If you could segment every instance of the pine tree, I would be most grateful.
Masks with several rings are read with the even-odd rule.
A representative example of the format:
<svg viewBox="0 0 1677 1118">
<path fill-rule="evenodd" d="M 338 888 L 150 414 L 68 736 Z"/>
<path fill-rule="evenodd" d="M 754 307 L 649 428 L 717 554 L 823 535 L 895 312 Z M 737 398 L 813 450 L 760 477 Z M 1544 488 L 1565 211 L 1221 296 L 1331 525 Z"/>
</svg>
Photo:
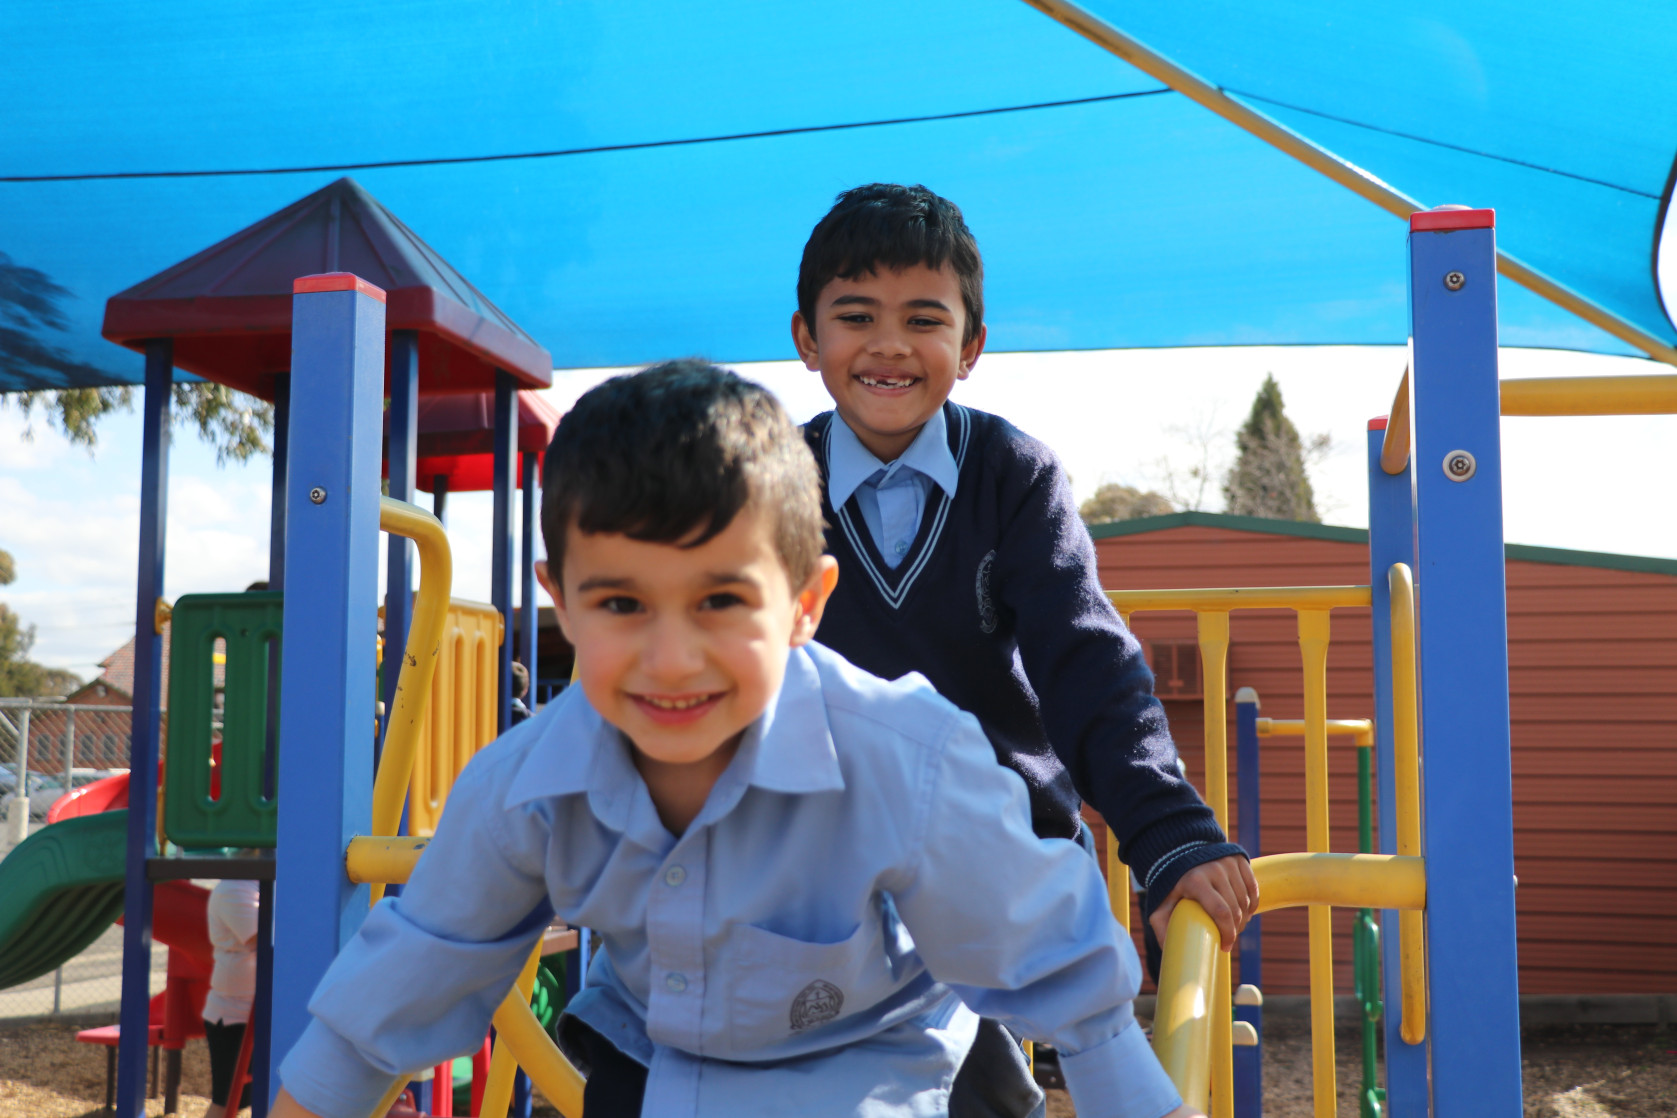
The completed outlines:
<svg viewBox="0 0 1677 1118">
<path fill-rule="evenodd" d="M 1317 523 L 1319 519 L 1305 465 L 1305 450 L 1297 429 L 1285 414 L 1280 388 L 1270 374 L 1257 394 L 1248 418 L 1237 435 L 1238 457 L 1224 484 L 1226 510 L 1229 514 Z"/>
</svg>

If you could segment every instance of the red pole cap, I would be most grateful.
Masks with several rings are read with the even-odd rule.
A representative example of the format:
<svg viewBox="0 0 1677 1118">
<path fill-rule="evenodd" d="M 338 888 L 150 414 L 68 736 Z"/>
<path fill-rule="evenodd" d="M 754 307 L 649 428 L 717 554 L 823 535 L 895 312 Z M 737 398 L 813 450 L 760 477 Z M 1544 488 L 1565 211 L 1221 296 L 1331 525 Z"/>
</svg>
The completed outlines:
<svg viewBox="0 0 1677 1118">
<path fill-rule="evenodd" d="M 1410 215 L 1410 232 L 1431 231 L 1452 231 L 1466 229 L 1495 228 L 1495 209 L 1476 209 L 1452 207 L 1416 212 Z"/>
<path fill-rule="evenodd" d="M 333 272 L 299 277 L 294 280 L 293 289 L 294 294 L 336 291 L 358 291 L 384 304 L 387 300 L 386 291 L 352 273 L 346 272 Z"/>
<path fill-rule="evenodd" d="M 1387 430 L 1389 417 L 1382 415 L 1368 420 L 1367 429 L 1371 431 Z"/>
</svg>

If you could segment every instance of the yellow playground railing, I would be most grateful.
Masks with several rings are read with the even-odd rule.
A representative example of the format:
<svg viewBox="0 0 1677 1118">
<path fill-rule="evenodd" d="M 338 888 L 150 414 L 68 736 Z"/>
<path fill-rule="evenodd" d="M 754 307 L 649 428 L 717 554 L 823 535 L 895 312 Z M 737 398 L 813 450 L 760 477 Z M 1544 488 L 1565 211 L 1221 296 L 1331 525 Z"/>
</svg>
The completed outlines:
<svg viewBox="0 0 1677 1118">
<path fill-rule="evenodd" d="M 409 834 L 424 836 L 434 833 L 450 788 L 471 757 L 498 735 L 498 652 L 504 636 L 502 615 L 492 605 L 452 598 L 447 610 L 434 685 L 420 728 L 407 801 Z"/>
<path fill-rule="evenodd" d="M 1260 885 L 1260 911 L 1308 903 L 1314 1095 L 1317 1115 L 1334 1114 L 1335 1084 L 1331 907 L 1335 905 L 1408 909 L 1400 936 L 1404 951 L 1404 1030 L 1425 1028 L 1419 910 L 1424 899 L 1424 872 L 1419 857 L 1418 751 L 1415 733 L 1413 591 L 1408 568 L 1398 563 L 1390 572 L 1399 830 L 1397 856 L 1331 855 L 1328 823 L 1328 735 L 1351 727 L 1327 719 L 1326 667 L 1332 609 L 1372 605 L 1368 586 L 1289 587 L 1107 592 L 1127 625 L 1135 612 L 1190 611 L 1195 612 L 1202 669 L 1205 736 L 1205 796 L 1221 826 L 1228 830 L 1228 721 L 1226 679 L 1232 610 L 1289 609 L 1295 613 L 1302 664 L 1305 715 L 1297 731 L 1305 738 L 1307 853 L 1260 858 L 1253 866 Z M 1220 1118 L 1233 1118 L 1233 1034 L 1229 956 L 1219 950 L 1214 926 L 1196 902 L 1178 906 L 1165 945 L 1154 1033 L 1154 1047 L 1186 1099 Z M 1128 927 L 1128 874 L 1115 843 L 1108 841 L 1108 881 L 1116 915 Z"/>
</svg>

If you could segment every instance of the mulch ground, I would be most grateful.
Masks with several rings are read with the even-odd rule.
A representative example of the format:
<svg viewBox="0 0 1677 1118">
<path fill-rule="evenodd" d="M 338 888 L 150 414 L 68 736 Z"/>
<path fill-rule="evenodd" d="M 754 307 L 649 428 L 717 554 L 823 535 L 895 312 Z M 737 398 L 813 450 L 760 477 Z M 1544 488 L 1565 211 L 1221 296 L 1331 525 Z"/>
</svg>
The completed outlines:
<svg viewBox="0 0 1677 1118">
<path fill-rule="evenodd" d="M 1528 1030 L 1523 1039 L 1526 1102 L 1525 1118 L 1669 1118 L 1677 1113 L 1677 1031 L 1649 1026 L 1581 1026 Z M 74 1042 L 77 1025 L 46 1024 L 0 1025 L 0 1118 L 93 1118 L 101 1112 L 104 1095 L 105 1050 Z M 1310 1118 L 1310 1043 L 1307 1033 L 1271 1028 L 1265 1042 L 1265 1118 Z M 190 1042 L 184 1054 L 180 1115 L 201 1118 L 208 1104 L 209 1073 L 207 1054 L 202 1042 Z M 1355 1033 L 1345 1030 L 1337 1040 L 1340 1116 L 1355 1118 L 1360 1064 Z M 1071 1118 L 1076 1115 L 1063 1091 L 1050 1092 L 1050 1118 Z M 161 1098 L 148 1102 L 147 1115 L 162 1115 Z"/>
</svg>

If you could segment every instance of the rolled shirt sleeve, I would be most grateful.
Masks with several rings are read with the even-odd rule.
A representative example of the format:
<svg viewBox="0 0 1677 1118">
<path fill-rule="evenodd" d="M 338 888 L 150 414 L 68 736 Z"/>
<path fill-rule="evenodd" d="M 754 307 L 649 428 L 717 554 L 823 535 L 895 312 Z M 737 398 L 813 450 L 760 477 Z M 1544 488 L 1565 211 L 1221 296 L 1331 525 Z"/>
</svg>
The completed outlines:
<svg viewBox="0 0 1677 1118">
<path fill-rule="evenodd" d="M 1082 1118 L 1158 1118 L 1181 1103 L 1134 1018 L 1132 1002 L 1140 986 L 1141 968 L 1133 946 L 1112 917 L 1100 871 L 1085 851 L 1067 839 L 1038 839 L 1032 831 L 1027 791 L 1018 775 L 998 764 L 980 726 L 970 715 L 957 714 L 940 748 L 926 750 L 919 788 L 923 829 L 911 877 L 892 890 L 895 904 L 932 976 L 952 987 L 975 1013 L 1003 1021 L 1021 1035 L 1053 1044 L 1060 1052 L 1068 1084 Z"/>
<path fill-rule="evenodd" d="M 447 810 L 401 896 L 380 901 L 328 970 L 308 1007 L 314 1018 L 280 1068 L 282 1083 L 301 1104 L 326 1118 L 365 1118 L 395 1078 L 479 1047 L 490 1020 L 552 915 L 542 870 L 549 832 L 536 808 L 503 810 L 501 804 L 517 755 L 493 746 L 468 766 L 451 792 Z M 464 903 L 462 883 L 469 883 L 471 903 Z"/>
</svg>

